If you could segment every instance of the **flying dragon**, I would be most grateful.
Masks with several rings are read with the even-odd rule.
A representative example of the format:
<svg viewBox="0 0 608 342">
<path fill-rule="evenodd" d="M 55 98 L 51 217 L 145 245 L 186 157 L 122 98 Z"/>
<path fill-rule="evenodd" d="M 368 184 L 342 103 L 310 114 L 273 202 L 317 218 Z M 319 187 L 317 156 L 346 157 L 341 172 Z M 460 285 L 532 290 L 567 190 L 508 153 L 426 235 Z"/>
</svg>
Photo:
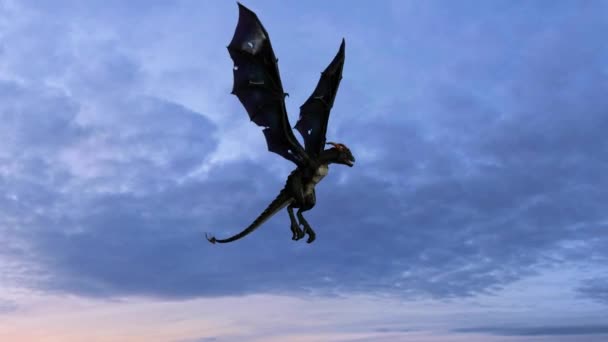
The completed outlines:
<svg viewBox="0 0 608 342">
<path fill-rule="evenodd" d="M 292 240 L 299 240 L 308 235 L 307 244 L 315 240 L 316 234 L 302 214 L 316 206 L 315 186 L 328 174 L 329 163 L 342 164 L 350 167 L 354 165 L 355 159 L 349 148 L 343 144 L 325 141 L 329 116 L 341 80 L 345 56 L 345 42 L 343 38 L 336 56 L 323 72 L 313 93 L 301 107 L 299 119 L 294 128 L 303 136 L 304 147 L 298 142 L 289 123 L 284 98 L 289 95 L 284 92 L 275 55 L 267 32 L 255 13 L 239 3 L 239 20 L 233 37 L 227 48 L 234 63 L 233 72 L 234 80 L 232 94 L 236 95 L 248 113 L 251 121 L 262 127 L 269 151 L 276 153 L 293 162 L 297 167 L 288 177 L 284 187 L 274 201 L 243 231 L 231 237 L 224 239 L 206 236 L 210 243 L 227 243 L 240 239 L 252 232 L 286 206 L 291 223 Z M 325 149 L 325 145 L 330 145 L 330 149 Z M 298 209 L 296 216 L 293 209 Z"/>
</svg>

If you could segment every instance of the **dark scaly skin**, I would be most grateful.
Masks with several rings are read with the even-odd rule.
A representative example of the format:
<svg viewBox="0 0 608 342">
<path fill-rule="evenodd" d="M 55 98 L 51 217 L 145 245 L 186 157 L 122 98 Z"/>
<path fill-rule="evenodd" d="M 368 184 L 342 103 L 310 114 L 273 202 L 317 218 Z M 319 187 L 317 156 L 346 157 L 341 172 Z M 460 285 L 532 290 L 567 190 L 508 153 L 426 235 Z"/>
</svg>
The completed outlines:
<svg viewBox="0 0 608 342">
<path fill-rule="evenodd" d="M 206 238 L 212 243 L 225 243 L 237 240 L 251 233 L 279 211 L 286 207 L 289 215 L 292 239 L 297 241 L 308 235 L 307 243 L 315 241 L 316 234 L 304 217 L 303 212 L 310 210 L 316 205 L 315 186 L 326 174 L 329 164 L 340 164 L 353 167 L 355 159 L 350 150 L 343 144 L 326 142 L 326 133 L 329 116 L 341 80 L 345 56 L 345 41 L 342 40 L 338 53 L 323 72 L 313 93 L 300 108 L 300 117 L 294 128 L 303 136 L 305 146 L 301 145 L 295 137 L 289 123 L 284 101 L 286 94 L 283 89 L 278 67 L 278 60 L 274 54 L 268 34 L 256 14 L 239 3 L 239 20 L 232 40 L 228 46 L 229 53 L 234 63 L 234 81 L 232 93 L 237 96 L 245 108 L 251 120 L 263 128 L 269 151 L 276 153 L 295 163 L 297 167 L 289 176 L 284 187 L 272 203 L 244 231 L 225 239 L 218 239 L 212 236 Z M 332 145 L 330 149 L 325 149 L 325 145 Z"/>
<path fill-rule="evenodd" d="M 286 207 L 290 218 L 290 227 L 292 234 L 292 240 L 298 241 L 308 234 L 307 243 L 311 243 L 316 239 L 316 234 L 308 222 L 303 216 L 302 213 L 311 209 L 315 206 L 316 202 L 314 187 L 311 194 L 305 196 L 305 188 L 311 181 L 317 166 L 310 168 L 297 168 L 291 172 L 284 187 L 276 198 L 252 224 L 240 233 L 226 239 L 218 239 L 214 237 L 206 237 L 212 243 L 225 243 L 235 241 L 247 235 L 252 232 L 260 226 L 267 220 L 282 209 Z M 340 146 L 323 151 L 319 163 L 327 165 L 334 164 L 341 164 L 353 167 L 352 166 L 355 160 L 350 151 L 343 145 L 337 145 Z M 298 209 L 296 215 L 294 215 L 293 209 Z"/>
</svg>

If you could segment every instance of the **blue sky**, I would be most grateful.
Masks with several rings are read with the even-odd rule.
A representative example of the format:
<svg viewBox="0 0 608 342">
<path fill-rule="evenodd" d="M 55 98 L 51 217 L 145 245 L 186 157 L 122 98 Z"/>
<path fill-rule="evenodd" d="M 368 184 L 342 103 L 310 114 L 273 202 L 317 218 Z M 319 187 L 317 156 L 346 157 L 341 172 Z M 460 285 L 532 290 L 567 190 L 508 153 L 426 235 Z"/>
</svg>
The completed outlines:
<svg viewBox="0 0 608 342">
<path fill-rule="evenodd" d="M 295 341 L 602 341 L 608 338 L 608 218 L 604 209 L 608 199 L 608 96 L 607 2 L 601 1 L 373 1 L 250 1 L 242 2 L 258 14 L 269 33 L 277 55 L 292 125 L 323 70 L 346 38 L 344 75 L 331 116 L 327 139 L 348 145 L 358 161 L 353 169 L 334 165 L 317 190 L 317 206 L 306 216 L 317 232 L 316 243 L 292 242 L 287 213 L 281 212 L 256 232 L 232 245 L 208 245 L 203 232 L 226 236 L 245 228 L 277 194 L 294 165 L 267 151 L 263 136 L 231 93 L 233 66 L 226 49 L 238 20 L 237 4 L 230 1 L 0 1 L 0 339 L 31 341 Z"/>
</svg>

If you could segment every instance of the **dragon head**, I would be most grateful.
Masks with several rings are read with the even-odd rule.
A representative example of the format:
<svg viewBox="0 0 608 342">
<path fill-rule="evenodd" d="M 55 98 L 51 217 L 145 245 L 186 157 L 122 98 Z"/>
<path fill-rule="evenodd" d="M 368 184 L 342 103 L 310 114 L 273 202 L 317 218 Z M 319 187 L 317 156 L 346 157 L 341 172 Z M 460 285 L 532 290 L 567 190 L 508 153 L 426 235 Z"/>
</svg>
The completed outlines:
<svg viewBox="0 0 608 342">
<path fill-rule="evenodd" d="M 325 143 L 334 147 L 329 150 L 335 151 L 331 160 L 332 163 L 336 163 L 346 165 L 350 167 L 354 166 L 355 159 L 351 152 L 349 148 L 343 144 L 331 142 Z"/>
</svg>

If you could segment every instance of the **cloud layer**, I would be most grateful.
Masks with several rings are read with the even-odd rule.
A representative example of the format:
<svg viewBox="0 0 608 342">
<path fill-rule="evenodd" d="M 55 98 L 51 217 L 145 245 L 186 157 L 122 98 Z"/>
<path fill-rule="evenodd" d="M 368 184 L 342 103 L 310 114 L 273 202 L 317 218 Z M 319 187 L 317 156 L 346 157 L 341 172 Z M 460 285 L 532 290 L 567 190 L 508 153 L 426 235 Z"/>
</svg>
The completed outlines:
<svg viewBox="0 0 608 342">
<path fill-rule="evenodd" d="M 2 283 L 45 291 L 109 298 L 131 294 L 173 298 L 268 293 L 337 296 L 354 293 L 389 294 L 399 297 L 459 298 L 494 292 L 521 279 L 572 263 L 592 270 L 589 279 L 576 278 L 567 284 L 588 300 L 606 304 L 607 221 L 603 203 L 607 203 L 608 109 L 608 51 L 600 33 L 607 29 L 604 4 L 589 1 L 573 10 L 568 2 L 510 3 L 387 2 L 366 11 L 298 4 L 281 14 L 278 3 L 260 2 L 249 5 L 260 15 L 272 37 L 287 91 L 295 95 L 287 102 L 294 123 L 298 105 L 305 100 L 343 35 L 347 42 L 347 58 L 342 85 L 333 110 L 329 131 L 330 139 L 348 144 L 358 161 L 352 170 L 335 166 L 317 190 L 317 207 L 306 214 L 319 237 L 313 245 L 291 242 L 287 216 L 283 212 L 247 238 L 233 245 L 211 246 L 202 239 L 207 230 L 223 237 L 247 226 L 280 191 L 291 165 L 266 151 L 260 130 L 250 123 L 237 100 L 229 94 L 231 83 L 230 63 L 225 47 L 237 21 L 235 4 L 156 3 L 64 4 L 7 2 L 0 6 L 0 137 L 0 228 Z M 535 335 L 544 328 L 499 329 L 498 335 Z M 0 311 L 12 307 L 0 300 Z M 580 330 L 558 327 L 558 332 Z"/>
</svg>

